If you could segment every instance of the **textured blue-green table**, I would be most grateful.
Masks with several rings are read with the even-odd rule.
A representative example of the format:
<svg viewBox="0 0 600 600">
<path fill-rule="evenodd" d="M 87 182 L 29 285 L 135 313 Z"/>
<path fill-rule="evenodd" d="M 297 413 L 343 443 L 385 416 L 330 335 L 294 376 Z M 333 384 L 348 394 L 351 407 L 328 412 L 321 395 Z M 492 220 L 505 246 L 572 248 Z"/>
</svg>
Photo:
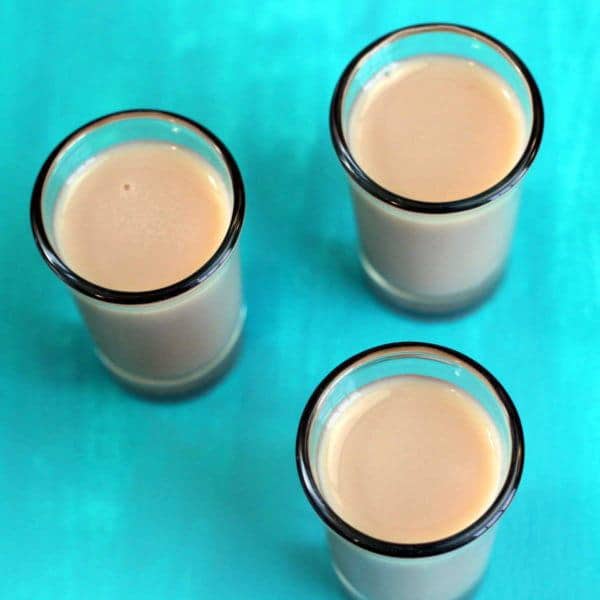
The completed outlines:
<svg viewBox="0 0 600 600">
<path fill-rule="evenodd" d="M 2 196 L 0 212 L 0 598 L 9 600 L 190 599 L 342 599 L 328 562 L 321 526 L 302 494 L 295 471 L 293 452 L 297 420 L 309 393 L 327 371 L 350 354 L 375 344 L 397 340 L 425 340 L 452 346 L 483 362 L 504 382 L 522 414 L 527 440 L 526 468 L 521 488 L 502 524 L 493 561 L 479 597 L 486 599 L 597 599 L 600 587 L 600 124 L 600 5 L 596 2 L 308 2 L 263 1 L 61 2 L 6 0 L 0 6 L 0 167 Z M 119 388 L 99 364 L 68 294 L 39 258 L 29 231 L 28 206 L 33 177 L 52 145 L 78 125 L 103 113 L 130 107 L 157 107 L 189 115 L 216 131 L 236 155 L 246 181 L 248 210 L 242 241 L 244 276 L 249 313 L 245 342 L 233 371 L 207 394 L 179 405 L 150 403 Z M 540 156 L 528 177 L 510 268 L 498 292 L 484 305 L 461 318 L 429 320 L 396 313 L 373 297 L 361 277 L 355 253 L 355 233 L 342 173 L 330 145 L 327 123 L 328 102 L 338 74 L 354 53 L 376 36 L 404 24 L 447 19 L 481 28 L 503 39 L 525 59 L 538 79 L 546 104 L 547 126 Z"/>
</svg>

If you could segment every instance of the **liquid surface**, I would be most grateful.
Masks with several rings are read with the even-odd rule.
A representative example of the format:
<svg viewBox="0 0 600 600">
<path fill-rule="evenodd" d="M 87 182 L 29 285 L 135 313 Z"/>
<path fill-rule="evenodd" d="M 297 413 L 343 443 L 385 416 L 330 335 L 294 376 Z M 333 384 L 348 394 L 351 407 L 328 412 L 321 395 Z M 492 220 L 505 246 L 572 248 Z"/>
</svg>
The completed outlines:
<svg viewBox="0 0 600 600">
<path fill-rule="evenodd" d="M 436 378 L 407 375 L 388 378 L 365 386 L 347 398 L 336 410 L 326 425 L 319 447 L 319 478 L 322 492 L 334 511 L 356 529 L 381 540 L 400 543 L 420 543 L 442 539 L 467 527 L 483 514 L 493 501 L 499 489 L 502 460 L 501 447 L 497 429 L 484 409 L 466 392 Z"/>
<path fill-rule="evenodd" d="M 502 78 L 481 64 L 458 57 L 439 55 L 425 55 L 395 63 L 375 76 L 359 95 L 351 112 L 349 127 L 350 149 L 361 168 L 382 187 L 402 196 L 423 201 L 440 202 L 466 198 L 487 190 L 507 175 L 517 162 L 523 150 L 526 135 L 523 111 L 514 91 Z"/>
<path fill-rule="evenodd" d="M 55 233 L 58 252 L 70 268 L 84 278 L 100 286 L 121 291 L 147 291 L 174 284 L 195 272 L 212 257 L 224 238 L 231 216 L 231 205 L 223 182 L 215 169 L 198 155 L 182 147 L 160 142 L 134 142 L 116 146 L 100 154 L 78 169 L 69 179 L 60 194 L 55 211 Z"/>
</svg>

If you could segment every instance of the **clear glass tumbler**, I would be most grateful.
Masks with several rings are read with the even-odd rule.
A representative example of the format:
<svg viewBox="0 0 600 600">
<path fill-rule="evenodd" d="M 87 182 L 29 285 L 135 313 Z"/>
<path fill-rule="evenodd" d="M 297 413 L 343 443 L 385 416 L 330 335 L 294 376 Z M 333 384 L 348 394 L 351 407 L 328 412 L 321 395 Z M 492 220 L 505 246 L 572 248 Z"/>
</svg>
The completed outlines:
<svg viewBox="0 0 600 600">
<path fill-rule="evenodd" d="M 367 350 L 347 360 L 329 373 L 312 394 L 301 417 L 297 436 L 296 457 L 299 476 L 308 499 L 325 525 L 334 569 L 339 579 L 350 595 L 358 599 L 381 600 L 454 600 L 466 597 L 475 589 L 485 570 L 496 531 L 496 524 L 512 500 L 520 481 L 524 460 L 524 442 L 521 424 L 516 409 L 504 388 L 486 369 L 468 357 L 447 348 L 425 343 L 407 342 L 384 345 Z M 337 515 L 328 503 L 320 482 L 318 464 L 320 441 L 326 425 L 333 412 L 353 392 L 375 381 L 397 375 L 417 375 L 435 377 L 465 390 L 484 408 L 497 428 L 502 447 L 501 484 L 493 502 L 483 515 L 465 529 L 447 538 L 425 543 L 409 544 L 392 543 L 371 537 L 356 529 Z"/>
<path fill-rule="evenodd" d="M 330 127 L 334 147 L 348 176 L 361 247 L 360 257 L 363 268 L 374 288 L 395 305 L 422 312 L 448 312 L 461 309 L 484 297 L 500 278 L 509 252 L 519 203 L 519 184 L 537 154 L 543 132 L 543 107 L 539 90 L 530 72 L 516 54 L 499 41 L 477 30 L 450 24 L 426 24 L 399 29 L 375 41 L 360 52 L 345 69 L 335 89 L 330 109 Z M 400 196 L 381 186 L 366 174 L 353 156 L 348 141 L 348 127 L 355 102 L 363 90 L 379 72 L 396 62 L 425 54 L 458 56 L 480 63 L 494 71 L 512 87 L 522 107 L 528 134 L 521 155 L 511 172 L 488 189 L 471 197 L 448 202 L 432 203 Z"/>
<path fill-rule="evenodd" d="M 241 335 L 246 312 L 242 295 L 238 240 L 244 217 L 245 202 L 242 178 L 234 159 L 222 142 L 206 128 L 180 115 L 154 110 L 131 110 L 105 116 L 91 122 L 72 133 L 53 150 L 40 170 L 32 193 L 31 220 L 34 238 L 43 257 L 57 276 L 70 287 L 77 305 L 94 339 L 99 357 L 109 370 L 124 383 L 144 393 L 165 394 L 185 392 L 212 379 L 225 369 Z M 204 158 L 215 168 L 225 184 L 231 206 L 231 219 L 223 241 L 212 257 L 195 272 L 179 282 L 160 289 L 141 292 L 126 292 L 104 288 L 86 280 L 70 269 L 57 250 L 55 235 L 55 210 L 60 191 L 67 180 L 80 166 L 99 153 L 118 144 L 142 140 L 167 142 L 183 146 Z"/>
</svg>

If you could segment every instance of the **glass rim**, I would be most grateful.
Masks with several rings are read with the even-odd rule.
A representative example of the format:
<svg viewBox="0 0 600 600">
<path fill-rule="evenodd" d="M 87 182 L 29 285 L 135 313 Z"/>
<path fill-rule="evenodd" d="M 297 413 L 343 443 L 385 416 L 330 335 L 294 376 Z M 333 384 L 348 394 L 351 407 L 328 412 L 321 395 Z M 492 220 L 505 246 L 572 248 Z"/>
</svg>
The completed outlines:
<svg viewBox="0 0 600 600">
<path fill-rule="evenodd" d="M 212 131 L 195 121 L 177 113 L 156 109 L 139 108 L 113 112 L 92 120 L 74 130 L 55 146 L 44 162 L 36 178 L 31 195 L 30 216 L 31 227 L 36 244 L 45 261 L 55 274 L 72 289 L 94 299 L 110 303 L 129 305 L 148 304 L 162 301 L 179 296 L 203 282 L 225 262 L 233 250 L 240 234 L 245 212 L 245 193 L 241 173 L 232 155 L 226 146 Z M 49 174 L 64 155 L 74 144 L 90 132 L 109 123 L 142 118 L 152 118 L 181 125 L 206 139 L 215 147 L 224 163 L 231 180 L 233 196 L 233 208 L 230 222 L 222 242 L 210 258 L 191 274 L 176 282 L 164 287 L 140 292 L 115 290 L 98 285 L 77 274 L 65 263 L 51 244 L 45 228 L 42 208 L 44 187 Z"/>
<path fill-rule="evenodd" d="M 524 437 L 521 422 L 516 408 L 507 392 L 497 379 L 478 362 L 459 352 L 440 345 L 421 342 L 397 342 L 377 346 L 358 353 L 341 363 L 326 376 L 313 392 L 301 416 L 296 441 L 296 464 L 302 486 L 309 501 L 318 515 L 331 530 L 352 544 L 377 554 L 400 558 L 419 558 L 438 555 L 453 551 L 477 539 L 491 528 L 508 508 L 521 480 L 524 462 Z M 400 351 L 405 352 L 409 350 L 441 354 L 463 363 L 490 385 L 507 414 L 512 447 L 508 469 L 505 479 L 494 500 L 482 515 L 464 529 L 442 539 L 420 543 L 399 543 L 382 540 L 363 533 L 345 521 L 334 511 L 321 493 L 312 469 L 309 453 L 309 438 L 319 401 L 331 386 L 359 366 L 368 362 L 376 356 L 393 356 Z"/>
<path fill-rule="evenodd" d="M 329 120 L 330 132 L 334 148 L 342 165 L 351 178 L 362 188 L 376 198 L 392 206 L 414 212 L 425 213 L 450 213 L 472 209 L 485 204 L 501 196 L 516 185 L 526 173 L 538 152 L 544 128 L 544 113 L 541 95 L 535 79 L 525 64 L 514 51 L 496 38 L 480 30 L 458 24 L 438 22 L 413 25 L 397 29 L 380 37 L 365 47 L 348 63 L 336 85 L 331 102 Z M 355 73 L 366 59 L 388 43 L 414 35 L 437 32 L 454 33 L 479 40 L 505 58 L 524 80 L 530 94 L 532 106 L 532 123 L 529 138 L 519 159 L 512 169 L 501 179 L 489 188 L 470 197 L 444 202 L 428 202 L 403 196 L 390 191 L 370 178 L 354 158 L 344 133 L 342 122 L 342 107 L 348 84 Z"/>
</svg>

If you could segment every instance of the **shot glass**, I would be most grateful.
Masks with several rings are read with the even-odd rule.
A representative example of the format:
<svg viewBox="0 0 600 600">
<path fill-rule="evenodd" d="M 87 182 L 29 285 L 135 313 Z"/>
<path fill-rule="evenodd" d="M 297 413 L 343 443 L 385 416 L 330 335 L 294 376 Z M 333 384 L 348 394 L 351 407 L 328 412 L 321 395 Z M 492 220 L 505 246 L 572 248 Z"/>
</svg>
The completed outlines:
<svg viewBox="0 0 600 600">
<path fill-rule="evenodd" d="M 244 188 L 240 172 L 230 152 L 214 134 L 194 121 L 176 114 L 153 110 L 131 110 L 104 116 L 85 125 L 71 134 L 53 150 L 41 168 L 33 189 L 31 204 L 31 222 L 35 241 L 46 263 L 69 288 L 95 342 L 97 353 L 103 363 L 119 380 L 141 392 L 153 394 L 168 394 L 185 392 L 210 381 L 226 369 L 242 332 L 246 311 L 243 301 L 238 242 L 245 209 Z M 222 243 L 208 261 L 185 279 L 164 288 L 141 292 L 127 292 L 103 288 L 75 273 L 64 261 L 57 248 L 55 232 L 55 210 L 61 189 L 68 179 L 81 165 L 101 152 L 119 144 L 143 140 L 167 142 L 180 145 L 199 155 L 215 168 L 225 184 L 231 206 L 231 219 Z"/>
<path fill-rule="evenodd" d="M 498 521 L 511 502 L 520 481 L 524 459 L 524 438 L 518 413 L 504 388 L 486 369 L 468 357 L 450 349 L 426 343 L 408 342 L 384 345 L 367 350 L 348 359 L 329 373 L 312 394 L 301 417 L 297 436 L 296 459 L 300 480 L 308 499 L 326 527 L 333 568 L 343 586 L 352 597 L 364 600 L 452 600 L 469 597 L 484 574 L 496 532 Z M 464 529 L 447 538 L 425 543 L 407 544 L 392 543 L 366 535 L 341 518 L 329 505 L 320 480 L 318 464 L 320 444 L 324 430 L 332 414 L 349 395 L 366 385 L 395 375 L 421 375 L 440 379 L 466 391 L 484 408 L 497 428 L 502 448 L 501 483 L 493 502 L 481 517 Z"/>
<path fill-rule="evenodd" d="M 330 127 L 334 148 L 348 176 L 360 242 L 360 258 L 363 269 L 376 291 L 397 306 L 420 312 L 441 313 L 459 310 L 481 299 L 492 290 L 502 274 L 510 248 L 519 202 L 519 185 L 537 153 L 543 132 L 543 107 L 539 90 L 529 70 L 514 52 L 493 37 L 471 28 L 444 23 L 418 25 L 397 30 L 375 41 L 360 52 L 346 67 L 335 89 L 330 110 Z M 478 62 L 494 71 L 512 87 L 523 110 L 527 135 L 521 156 L 508 174 L 490 188 L 470 197 L 452 201 L 435 203 L 404 197 L 384 188 L 366 174 L 353 155 L 348 142 L 348 128 L 356 100 L 377 74 L 394 63 L 421 55 L 455 55 Z"/>
</svg>

